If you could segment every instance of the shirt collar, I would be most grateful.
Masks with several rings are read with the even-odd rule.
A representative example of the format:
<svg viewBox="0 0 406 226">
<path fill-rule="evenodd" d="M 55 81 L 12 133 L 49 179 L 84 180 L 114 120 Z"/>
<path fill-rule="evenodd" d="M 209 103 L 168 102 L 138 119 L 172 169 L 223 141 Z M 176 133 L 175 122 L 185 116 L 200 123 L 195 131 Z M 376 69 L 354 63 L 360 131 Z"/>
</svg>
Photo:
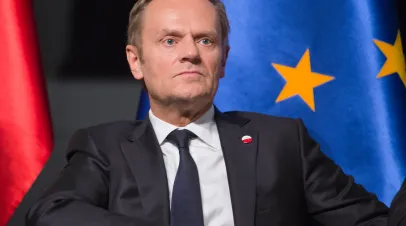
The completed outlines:
<svg viewBox="0 0 406 226">
<path fill-rule="evenodd" d="M 149 110 L 149 117 L 160 145 L 162 145 L 166 138 L 173 130 L 178 129 L 187 129 L 194 133 L 195 135 L 205 143 L 210 146 L 217 150 L 220 148 L 220 142 L 219 138 L 216 124 L 214 118 L 215 110 L 213 104 L 210 109 L 202 116 L 198 119 L 192 122 L 184 127 L 178 127 L 168 123 L 162 120 L 155 116 L 151 110 Z"/>
</svg>

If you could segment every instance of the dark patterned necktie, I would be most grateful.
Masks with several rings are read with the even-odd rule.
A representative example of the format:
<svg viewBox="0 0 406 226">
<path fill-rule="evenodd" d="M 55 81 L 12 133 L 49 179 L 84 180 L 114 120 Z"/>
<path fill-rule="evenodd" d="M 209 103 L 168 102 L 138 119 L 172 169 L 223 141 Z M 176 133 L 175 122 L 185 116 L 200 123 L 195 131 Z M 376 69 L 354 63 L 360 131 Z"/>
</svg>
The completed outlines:
<svg viewBox="0 0 406 226">
<path fill-rule="evenodd" d="M 173 187 L 171 209 L 171 226 L 204 226 L 202 204 L 198 171 L 196 165 L 189 151 L 189 143 L 192 137 L 193 138 L 197 136 L 190 131 L 185 129 L 186 130 L 174 130 L 168 135 L 167 140 L 175 144 L 179 148 L 180 161 Z"/>
</svg>

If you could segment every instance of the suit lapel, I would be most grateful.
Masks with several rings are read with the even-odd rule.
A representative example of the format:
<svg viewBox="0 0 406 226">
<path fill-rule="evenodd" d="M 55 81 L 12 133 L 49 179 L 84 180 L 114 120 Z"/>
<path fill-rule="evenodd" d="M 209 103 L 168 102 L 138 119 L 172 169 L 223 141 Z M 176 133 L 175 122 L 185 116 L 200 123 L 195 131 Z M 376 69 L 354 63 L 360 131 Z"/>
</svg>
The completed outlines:
<svg viewBox="0 0 406 226">
<path fill-rule="evenodd" d="M 161 150 L 152 126 L 149 120 L 145 120 L 130 134 L 126 138 L 121 144 L 122 151 L 126 159 L 131 171 L 135 178 L 139 190 L 140 196 L 145 213 L 149 219 L 153 220 L 154 224 L 152 225 L 169 225 L 169 194 L 165 166 Z"/>
<path fill-rule="evenodd" d="M 256 159 L 258 136 L 257 131 L 247 129 L 248 120 L 240 117 L 228 116 L 216 110 L 216 121 L 220 137 L 226 165 L 231 197 L 235 226 L 253 226 L 255 218 L 256 192 Z M 252 137 L 252 142 L 247 144 L 243 143 L 241 139 L 244 135 L 248 135 Z"/>
</svg>

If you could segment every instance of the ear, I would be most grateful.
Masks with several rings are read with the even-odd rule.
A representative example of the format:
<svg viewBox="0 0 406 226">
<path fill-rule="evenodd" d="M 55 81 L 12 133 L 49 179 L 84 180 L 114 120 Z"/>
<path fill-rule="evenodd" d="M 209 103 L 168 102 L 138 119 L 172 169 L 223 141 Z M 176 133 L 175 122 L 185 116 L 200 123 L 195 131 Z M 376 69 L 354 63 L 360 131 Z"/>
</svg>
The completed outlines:
<svg viewBox="0 0 406 226">
<path fill-rule="evenodd" d="M 144 76 L 141 70 L 141 60 L 140 58 L 138 49 L 135 46 L 131 45 L 127 45 L 126 48 L 126 52 L 127 60 L 134 78 L 138 80 L 142 80 Z"/>
<path fill-rule="evenodd" d="M 226 63 L 228 58 L 228 54 L 230 49 L 230 47 L 227 43 L 223 48 L 225 49 L 223 49 L 222 64 L 222 73 L 220 74 L 220 78 L 223 78 L 225 75 L 225 71 Z"/>
</svg>

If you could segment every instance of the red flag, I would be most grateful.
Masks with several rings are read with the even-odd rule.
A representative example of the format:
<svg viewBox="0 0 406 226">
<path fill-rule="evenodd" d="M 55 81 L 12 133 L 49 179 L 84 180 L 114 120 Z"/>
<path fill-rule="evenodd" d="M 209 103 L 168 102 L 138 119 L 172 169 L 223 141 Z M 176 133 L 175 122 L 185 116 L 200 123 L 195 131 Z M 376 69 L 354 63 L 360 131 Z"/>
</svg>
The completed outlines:
<svg viewBox="0 0 406 226">
<path fill-rule="evenodd" d="M 52 147 L 52 141 L 51 126 L 47 103 L 45 84 L 40 68 L 38 47 L 35 33 L 32 3 L 30 0 L 0 0 L 0 7 L 0 226 L 5 225 L 40 172 L 49 157 Z"/>
</svg>

